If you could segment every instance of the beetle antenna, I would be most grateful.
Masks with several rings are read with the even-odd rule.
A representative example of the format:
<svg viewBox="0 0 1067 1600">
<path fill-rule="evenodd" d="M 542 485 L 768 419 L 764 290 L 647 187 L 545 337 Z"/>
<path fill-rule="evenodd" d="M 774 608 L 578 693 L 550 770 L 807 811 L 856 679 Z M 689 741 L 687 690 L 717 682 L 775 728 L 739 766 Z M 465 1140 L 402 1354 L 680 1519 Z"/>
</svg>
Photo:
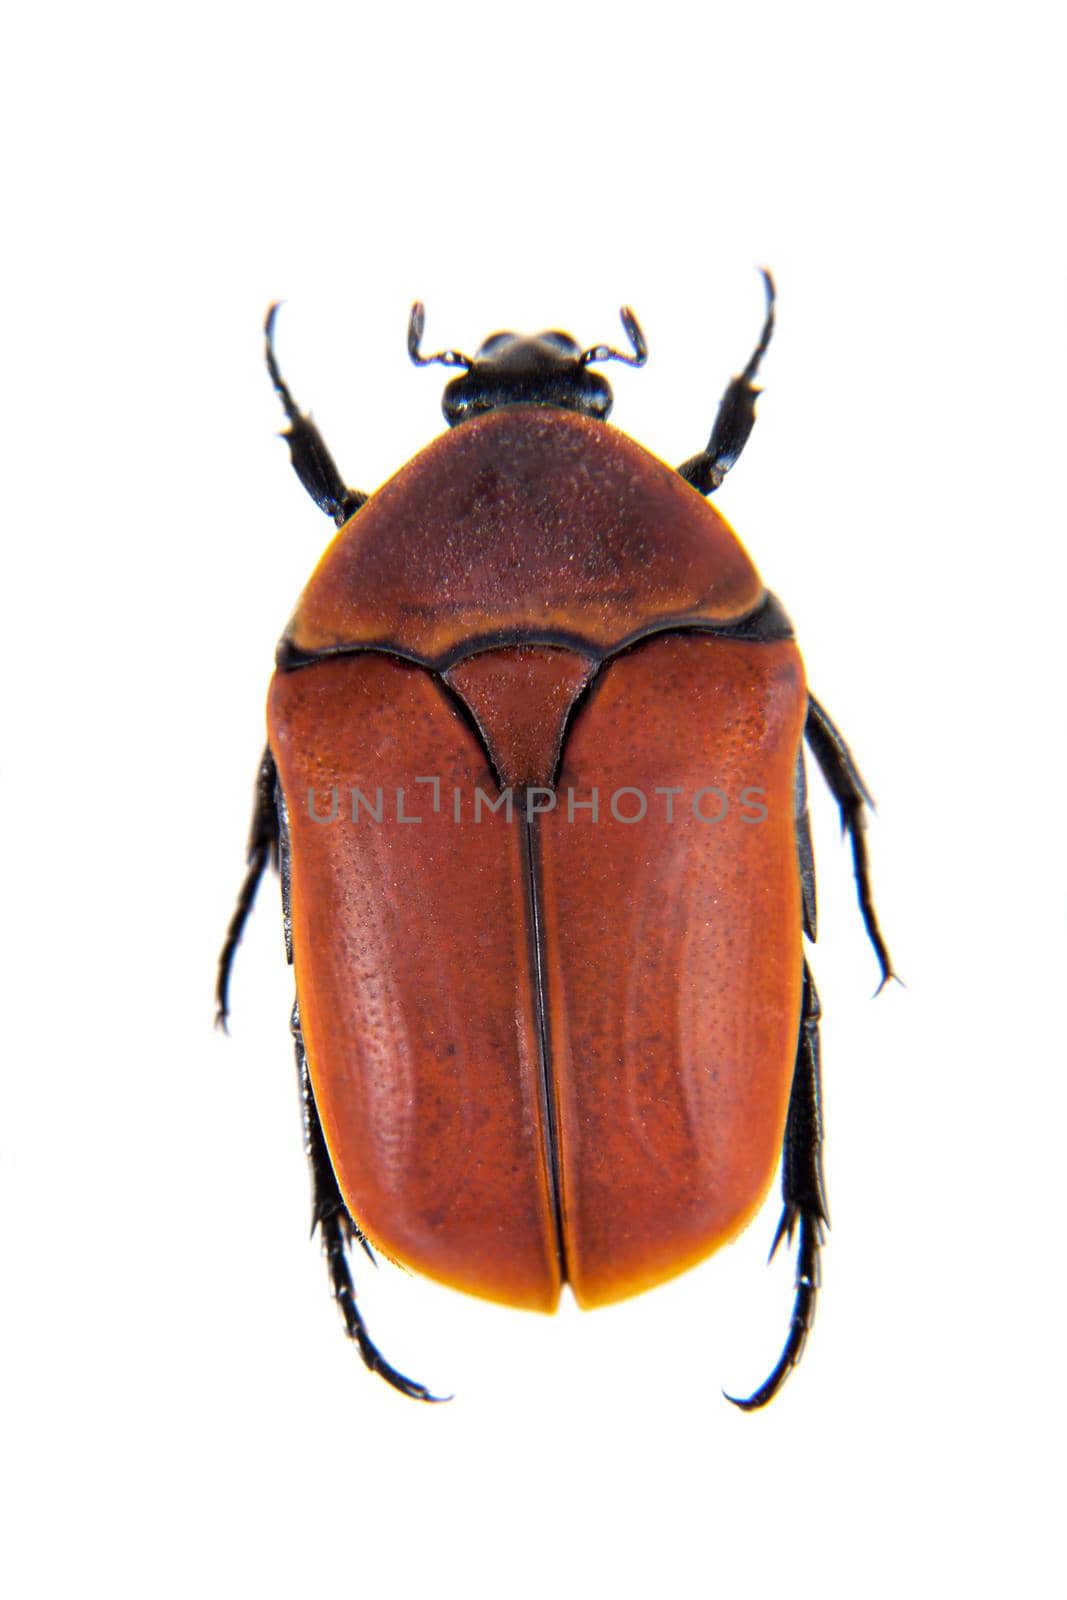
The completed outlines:
<svg viewBox="0 0 1067 1600">
<path fill-rule="evenodd" d="M 425 318 L 425 308 L 422 302 L 415 302 L 411 310 L 408 328 L 408 350 L 412 362 L 419 366 L 437 363 L 447 366 L 462 367 L 469 369 L 475 364 L 471 358 L 461 352 L 450 349 L 427 356 L 422 355 L 419 348 L 423 337 Z"/>
<path fill-rule="evenodd" d="M 647 344 L 639 324 L 632 310 L 626 305 L 620 308 L 620 318 L 633 350 L 633 354 L 626 354 L 606 345 L 598 345 L 583 352 L 579 358 L 579 365 L 586 366 L 595 362 L 616 360 L 635 367 L 641 367 L 646 363 L 648 356 Z"/>
</svg>

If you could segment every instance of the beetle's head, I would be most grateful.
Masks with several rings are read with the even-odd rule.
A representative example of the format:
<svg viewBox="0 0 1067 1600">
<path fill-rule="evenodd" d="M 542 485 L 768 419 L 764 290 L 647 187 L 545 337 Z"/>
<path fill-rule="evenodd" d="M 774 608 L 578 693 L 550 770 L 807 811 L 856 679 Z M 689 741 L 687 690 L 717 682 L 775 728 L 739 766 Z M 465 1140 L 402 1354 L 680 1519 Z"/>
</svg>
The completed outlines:
<svg viewBox="0 0 1067 1600">
<path fill-rule="evenodd" d="M 508 332 L 495 333 L 482 343 L 473 359 L 451 349 L 426 357 L 419 352 L 424 324 L 424 307 L 419 303 L 412 307 L 408 337 L 409 354 L 417 366 L 434 363 L 466 369 L 447 384 L 441 405 L 449 427 L 505 405 L 535 404 L 575 411 L 595 419 L 607 418 L 614 399 L 606 378 L 590 370 L 592 363 L 615 359 L 639 367 L 647 361 L 647 349 L 641 329 L 629 308 L 623 307 L 620 316 L 634 352 L 628 355 L 601 344 L 584 351 L 569 334 L 552 330 L 532 337 Z"/>
</svg>

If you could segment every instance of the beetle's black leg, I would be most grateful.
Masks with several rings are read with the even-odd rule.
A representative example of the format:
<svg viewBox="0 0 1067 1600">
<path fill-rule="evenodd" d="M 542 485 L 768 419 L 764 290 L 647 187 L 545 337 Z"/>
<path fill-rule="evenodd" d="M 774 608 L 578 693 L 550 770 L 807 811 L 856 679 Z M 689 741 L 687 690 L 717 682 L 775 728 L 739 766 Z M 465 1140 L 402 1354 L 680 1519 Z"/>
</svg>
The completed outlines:
<svg viewBox="0 0 1067 1600">
<path fill-rule="evenodd" d="M 798 749 L 794 783 L 794 820 L 802 896 L 802 930 L 809 940 L 815 942 L 817 930 L 817 904 L 814 856 L 807 802 L 806 775 L 802 744 Z"/>
<path fill-rule="evenodd" d="M 761 268 L 767 299 L 767 312 L 760 338 L 743 372 L 732 379 L 722 397 L 708 444 L 701 453 L 690 458 L 678 468 L 679 474 L 702 494 L 709 495 L 715 491 L 741 455 L 755 422 L 755 403 L 759 393 L 753 382 L 772 335 L 774 326 L 775 286 L 769 272 Z"/>
<path fill-rule="evenodd" d="M 822 1127 L 818 1027 L 820 1008 L 811 974 L 805 962 L 801 1021 L 796 1062 L 784 1138 L 782 1174 L 783 1210 L 771 1248 L 771 1258 L 784 1237 L 791 1244 L 794 1230 L 799 1225 L 795 1299 L 788 1336 L 778 1363 L 763 1384 L 745 1400 L 726 1396 L 743 1410 L 756 1410 L 774 1397 L 801 1356 L 813 1320 L 819 1280 L 819 1257 L 824 1227 L 829 1225 L 821 1163 Z"/>
<path fill-rule="evenodd" d="M 225 1030 L 228 1014 L 228 989 L 235 953 L 254 902 L 260 880 L 268 864 L 278 865 L 279 821 L 275 798 L 276 772 L 274 761 L 269 748 L 264 752 L 257 775 L 253 815 L 247 851 L 247 871 L 219 958 L 216 991 L 216 1024 Z"/>
<path fill-rule="evenodd" d="M 873 805 L 850 751 L 841 734 L 820 704 L 810 695 L 804 734 L 839 808 L 843 832 L 847 831 L 850 837 L 859 904 L 865 927 L 882 969 L 879 990 L 894 976 L 890 955 L 879 927 L 873 901 L 864 832 L 866 807 Z"/>
<path fill-rule="evenodd" d="M 330 515 L 339 528 L 366 502 L 368 495 L 346 486 L 316 425 L 299 410 L 280 372 L 273 346 L 274 321 L 279 307 L 276 303 L 270 309 L 265 323 L 267 367 L 291 426 L 283 434 L 289 446 L 293 466 L 301 483 L 320 509 Z"/>
<path fill-rule="evenodd" d="M 313 1195 L 312 1232 L 319 1230 L 335 1300 L 340 1310 L 348 1337 L 357 1345 L 366 1367 L 409 1398 L 432 1402 L 443 1399 L 397 1371 L 384 1358 L 370 1338 L 356 1300 L 347 1254 L 350 1242 L 357 1241 L 374 1261 L 369 1245 L 347 1211 L 332 1168 L 314 1098 L 300 1024 L 298 1005 L 294 1005 L 291 1024 L 299 1076 L 305 1148 L 311 1170 Z"/>
</svg>

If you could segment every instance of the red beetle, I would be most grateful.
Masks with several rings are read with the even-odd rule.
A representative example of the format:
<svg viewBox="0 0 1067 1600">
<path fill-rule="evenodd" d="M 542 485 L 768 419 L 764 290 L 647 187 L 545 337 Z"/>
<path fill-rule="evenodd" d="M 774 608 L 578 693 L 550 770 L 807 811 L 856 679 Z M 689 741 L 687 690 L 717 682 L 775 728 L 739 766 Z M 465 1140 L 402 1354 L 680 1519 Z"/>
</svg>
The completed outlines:
<svg viewBox="0 0 1067 1600">
<path fill-rule="evenodd" d="M 619 1300 L 678 1274 L 736 1235 L 759 1207 L 782 1154 L 784 1207 L 774 1244 L 799 1225 L 796 1295 L 789 1336 L 773 1373 L 741 1406 L 766 1404 L 799 1358 L 813 1315 L 824 1222 L 816 997 L 801 939 L 815 937 L 815 892 L 801 747 L 806 735 L 850 834 L 862 914 L 886 980 L 892 971 L 871 903 L 863 830 L 866 791 L 842 737 L 807 689 L 791 626 L 727 523 L 706 501 L 739 456 L 755 421 L 755 374 L 773 331 L 774 286 L 765 273 L 768 315 L 752 359 L 726 389 L 707 448 L 674 471 L 605 422 L 613 397 L 595 362 L 645 363 L 646 343 L 630 310 L 620 313 L 633 353 L 579 346 L 566 334 L 492 335 L 473 360 L 454 351 L 422 356 L 423 307 L 413 307 L 408 338 L 413 361 L 465 368 L 444 390 L 445 432 L 371 498 L 346 487 L 315 425 L 298 410 L 274 358 L 272 309 L 266 324 L 268 370 L 291 423 L 286 435 L 300 482 L 340 529 L 310 581 L 279 647 L 244 885 L 219 964 L 219 1018 L 225 1022 L 231 961 L 268 859 L 281 865 L 287 952 L 296 972 L 295 1040 L 318 1225 L 345 1325 L 369 1368 L 411 1397 L 433 1397 L 386 1362 L 370 1339 L 355 1300 L 346 1249 L 355 1240 L 444 1283 L 508 1304 L 551 1312 L 566 1281 L 583 1307 Z"/>
</svg>

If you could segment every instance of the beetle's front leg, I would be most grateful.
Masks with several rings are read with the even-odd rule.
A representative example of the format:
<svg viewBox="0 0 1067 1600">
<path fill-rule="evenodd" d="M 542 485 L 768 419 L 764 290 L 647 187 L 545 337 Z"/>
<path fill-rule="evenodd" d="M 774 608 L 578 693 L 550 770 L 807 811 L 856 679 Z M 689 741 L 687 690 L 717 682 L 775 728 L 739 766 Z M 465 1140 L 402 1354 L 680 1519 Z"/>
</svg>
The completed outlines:
<svg viewBox="0 0 1067 1600">
<path fill-rule="evenodd" d="M 347 1336 L 357 1345 L 366 1367 L 408 1397 L 433 1402 L 447 1397 L 434 1396 L 425 1386 L 406 1377 L 389 1364 L 370 1338 L 357 1302 L 348 1259 L 348 1244 L 357 1241 L 373 1263 L 375 1258 L 366 1240 L 348 1213 L 333 1170 L 315 1102 L 300 1023 L 299 1006 L 295 1003 L 291 1023 L 299 1079 L 305 1148 L 312 1176 L 312 1234 L 318 1229 L 328 1266 L 333 1294 L 343 1319 Z"/>
<path fill-rule="evenodd" d="M 791 1243 L 794 1230 L 799 1224 L 795 1298 L 788 1337 L 775 1369 L 759 1388 L 745 1400 L 726 1396 L 743 1410 L 756 1410 L 773 1399 L 800 1358 L 813 1321 L 819 1281 L 819 1259 L 824 1227 L 829 1225 L 821 1161 L 822 1123 L 818 1027 L 821 1008 L 811 975 L 805 962 L 800 1032 L 783 1149 L 782 1174 L 783 1209 L 770 1252 L 772 1258 L 783 1238 Z"/>
<path fill-rule="evenodd" d="M 767 312 L 760 338 L 743 372 L 731 380 L 722 398 L 708 443 L 703 451 L 687 460 L 677 469 L 682 477 L 704 495 L 709 495 L 717 489 L 741 455 L 755 422 L 755 403 L 759 393 L 753 381 L 769 344 L 774 328 L 775 287 L 769 272 L 761 268 L 767 299 Z"/>
<path fill-rule="evenodd" d="M 316 425 L 301 412 L 281 374 L 273 347 L 274 321 L 279 308 L 277 303 L 270 308 L 265 325 L 267 367 L 291 426 L 283 434 L 289 446 L 293 467 L 305 489 L 321 510 L 331 516 L 339 528 L 367 501 L 367 494 L 346 486 Z"/>
</svg>

